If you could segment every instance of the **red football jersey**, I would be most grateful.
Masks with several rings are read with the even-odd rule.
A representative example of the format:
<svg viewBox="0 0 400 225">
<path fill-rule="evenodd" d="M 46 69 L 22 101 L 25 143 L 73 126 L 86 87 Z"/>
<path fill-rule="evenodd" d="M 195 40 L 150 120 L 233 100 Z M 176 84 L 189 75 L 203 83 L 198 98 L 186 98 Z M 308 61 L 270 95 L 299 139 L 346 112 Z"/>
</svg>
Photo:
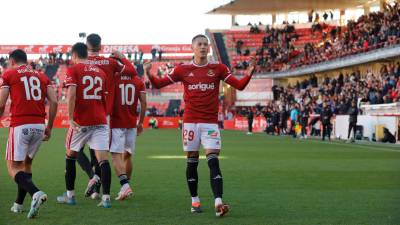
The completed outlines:
<svg viewBox="0 0 400 225">
<path fill-rule="evenodd" d="M 101 56 L 89 56 L 87 62 L 88 60 L 88 64 L 95 65 L 99 67 L 105 72 L 107 85 L 105 88 L 106 96 L 107 112 L 108 116 L 111 113 L 113 105 L 114 93 L 114 77 L 115 73 L 123 72 L 125 68 L 123 64 L 112 58 L 108 58 Z"/>
<path fill-rule="evenodd" d="M 72 85 L 76 85 L 76 95 L 75 108 L 73 118 L 75 122 L 82 126 L 102 125 L 107 124 L 106 115 L 105 86 L 106 88 L 106 74 L 97 66 L 80 63 L 75 65 L 74 65 L 67 69 L 66 79 L 65 83 L 67 87 Z"/>
<path fill-rule="evenodd" d="M 143 83 L 138 76 L 133 76 L 137 74 L 127 75 L 129 74 L 124 74 L 120 76 L 116 76 L 114 80 L 115 82 L 114 86 L 115 86 L 114 104 L 110 124 L 111 128 L 135 128 L 137 124 L 137 108 L 138 100 L 140 96 L 141 92 L 145 92 L 145 87 Z"/>
<path fill-rule="evenodd" d="M 12 69 L 5 72 L 2 77 L 3 82 L 2 83 L 1 88 L 9 88 L 11 101 L 11 121 L 10 126 L 13 127 L 26 124 L 44 124 L 46 115 L 45 106 L 45 101 L 47 94 L 47 88 L 50 84 L 50 82 L 46 75 L 33 70 L 25 65 L 22 65 L 15 69 Z"/>
<path fill-rule="evenodd" d="M 183 117 L 184 122 L 191 123 L 218 123 L 219 91 L 219 85 L 221 80 L 225 80 L 232 75 L 231 73 L 225 65 L 218 63 L 209 63 L 203 66 L 198 66 L 192 62 L 187 64 L 183 64 L 175 67 L 167 76 L 172 82 L 182 82 L 184 86 L 184 94 L 183 96 L 185 104 L 184 119 Z"/>
</svg>

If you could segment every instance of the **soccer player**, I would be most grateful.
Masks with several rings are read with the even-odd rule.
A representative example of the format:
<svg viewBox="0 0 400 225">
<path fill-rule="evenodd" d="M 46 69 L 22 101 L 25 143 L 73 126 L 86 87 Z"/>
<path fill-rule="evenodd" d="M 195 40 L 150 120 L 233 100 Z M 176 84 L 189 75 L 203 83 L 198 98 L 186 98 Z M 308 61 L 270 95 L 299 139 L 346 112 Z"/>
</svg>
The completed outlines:
<svg viewBox="0 0 400 225">
<path fill-rule="evenodd" d="M 176 82 L 182 82 L 184 86 L 184 96 L 185 106 L 183 122 L 183 147 L 187 154 L 187 165 L 186 174 L 187 182 L 192 199 L 191 212 L 201 212 L 200 201 L 197 191 L 198 187 L 198 175 L 197 170 L 199 159 L 199 149 L 201 143 L 205 151 L 210 171 L 210 181 L 215 200 L 216 216 L 220 217 L 227 213 L 229 209 L 229 205 L 222 203 L 223 185 L 222 176 L 219 165 L 219 155 L 221 147 L 221 141 L 220 132 L 218 126 L 219 85 L 222 80 L 236 89 L 243 90 L 250 80 L 255 69 L 255 60 L 251 59 L 251 64 L 249 68 L 249 73 L 239 80 L 234 77 L 224 64 L 208 62 L 207 57 L 209 46 L 208 38 L 204 35 L 197 35 L 192 40 L 192 49 L 194 53 L 194 60 L 190 63 L 177 66 L 166 76 L 161 79 L 150 74 L 151 67 L 151 63 L 145 63 L 145 72 L 154 87 L 160 88 Z"/>
<path fill-rule="evenodd" d="M 18 191 L 16 200 L 11 209 L 13 213 L 21 213 L 23 208 L 23 202 L 27 192 L 32 196 L 31 207 L 27 216 L 29 218 L 34 218 L 38 213 L 39 208 L 47 199 L 47 195 L 36 187 L 32 180 L 32 162 L 34 157 L 38 151 L 39 147 L 43 140 L 47 141 L 50 138 L 54 120 L 57 112 L 57 99 L 55 91 L 50 85 L 50 82 L 46 75 L 33 70 L 27 66 L 27 56 L 24 51 L 17 49 L 10 53 L 9 58 L 9 65 L 10 69 L 3 74 L 0 92 L 0 116 L 3 115 L 5 105 L 9 96 L 11 99 L 11 121 L 6 151 L 7 166 L 10 177 L 14 179 L 17 184 Z M 49 103 L 49 110 L 48 123 L 46 128 L 45 121 L 46 114 L 45 107 L 45 103 L 46 97 Z"/>
<path fill-rule="evenodd" d="M 107 115 L 111 114 L 113 108 L 114 92 L 114 78 L 116 73 L 120 73 L 125 72 L 128 74 L 137 74 L 132 64 L 126 59 L 124 55 L 116 51 L 112 55 L 120 60 L 113 58 L 107 58 L 99 55 L 101 48 L 101 37 L 97 34 L 89 34 L 86 40 L 86 44 L 88 48 L 88 63 L 100 67 L 106 74 L 106 84 L 105 88 L 106 100 L 106 105 Z M 79 151 L 77 159 L 80 165 L 88 175 L 90 179 L 87 187 L 85 191 L 85 196 L 95 199 L 99 196 L 100 182 L 100 169 L 93 150 L 89 148 L 91 159 L 91 163 L 86 156 L 83 151 L 84 145 L 81 151 Z M 93 172 L 93 166 L 96 169 Z"/>
<path fill-rule="evenodd" d="M 132 167 L 131 156 L 135 151 L 136 136 L 142 132 L 143 128 L 143 123 L 147 106 L 146 103 L 146 94 L 144 84 L 137 75 L 137 73 L 127 74 L 126 72 L 114 77 L 115 85 L 114 105 L 110 120 L 111 136 L 110 152 L 112 153 L 112 160 L 116 173 L 120 180 L 121 188 L 116 199 L 117 200 L 123 200 L 134 194 L 129 184 L 132 172 Z M 141 108 L 139 120 L 137 123 L 137 110 L 138 100 L 140 100 L 140 106 Z"/>
<path fill-rule="evenodd" d="M 111 170 L 108 159 L 109 145 L 109 127 L 107 124 L 106 114 L 107 116 L 105 95 L 106 85 L 106 74 L 98 66 L 87 63 L 88 52 L 87 47 L 84 43 L 77 43 L 73 46 L 71 51 L 73 66 L 67 69 L 66 79 L 68 114 L 69 127 L 66 138 L 66 166 L 65 179 L 67 192 L 57 198 L 58 202 L 72 205 L 76 204 L 74 188 L 76 175 L 75 161 L 78 153 L 85 144 L 88 144 L 91 149 L 94 149 L 96 157 L 98 161 L 101 172 L 101 182 L 103 186 L 103 194 L 102 199 L 98 206 L 106 208 L 111 207 L 110 193 L 111 175 Z"/>
</svg>

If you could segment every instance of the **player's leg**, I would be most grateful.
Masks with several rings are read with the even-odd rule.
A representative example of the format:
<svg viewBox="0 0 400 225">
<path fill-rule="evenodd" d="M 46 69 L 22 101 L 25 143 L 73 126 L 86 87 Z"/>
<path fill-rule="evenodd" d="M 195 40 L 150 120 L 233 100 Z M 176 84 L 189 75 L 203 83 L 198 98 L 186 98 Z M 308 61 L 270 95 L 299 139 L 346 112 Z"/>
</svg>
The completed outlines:
<svg viewBox="0 0 400 225">
<path fill-rule="evenodd" d="M 77 161 L 83 171 L 88 175 L 89 179 L 93 178 L 94 173 L 93 168 L 89 159 L 85 153 L 84 152 L 84 146 L 83 146 L 78 153 L 77 157 Z"/>
<path fill-rule="evenodd" d="M 95 154 L 95 150 L 89 147 L 90 159 L 91 168 L 94 168 L 94 173 L 90 180 L 89 181 L 87 187 L 85 191 L 85 197 L 89 197 L 89 195 L 92 199 L 96 199 L 99 198 L 100 189 L 101 185 L 101 170 L 97 159 Z"/>
<path fill-rule="evenodd" d="M 128 152 L 124 152 L 124 161 L 126 173 L 128 177 L 128 180 L 131 180 L 132 176 L 133 167 L 132 163 L 131 154 Z"/>
<path fill-rule="evenodd" d="M 33 182 L 31 176 L 26 173 L 25 162 L 26 158 L 31 158 L 26 162 L 31 165 L 32 159 L 38 150 L 44 136 L 44 131 L 45 127 L 44 124 L 27 124 L 29 125 L 24 125 L 13 128 L 11 128 L 12 130 L 9 141 L 7 145 L 7 164 L 9 175 L 14 179 L 18 186 L 27 192 L 32 196 L 31 208 L 28 214 L 28 218 L 32 218 L 36 216 L 39 208 L 41 204 L 47 200 L 47 195 L 43 192 L 39 190 Z M 30 165 L 28 165 L 28 169 L 30 172 Z"/>
<path fill-rule="evenodd" d="M 198 129 L 198 125 L 193 123 L 184 123 L 182 132 L 183 148 L 187 155 L 187 160 L 186 177 L 189 190 L 192 199 L 191 212 L 194 213 L 198 213 L 202 212 L 201 208 L 200 201 L 198 194 L 198 172 L 197 172 L 199 153 L 198 153 L 200 146 L 200 134 Z"/>
<path fill-rule="evenodd" d="M 201 124 L 201 142 L 206 152 L 207 161 L 210 172 L 210 183 L 213 194 L 215 199 L 214 203 L 215 203 L 216 216 L 221 217 L 226 214 L 229 210 L 229 206 L 223 203 L 222 199 L 223 191 L 223 181 L 222 174 L 220 169 L 219 160 L 219 155 L 221 147 L 221 141 L 220 132 L 218 128 L 215 124 Z"/>
<path fill-rule="evenodd" d="M 22 186 L 18 185 L 17 196 L 15 201 L 12 207 L 11 206 L 11 211 L 15 213 L 21 213 L 23 210 L 23 203 L 26 196 L 27 192 Z M 31 167 L 32 163 L 32 159 L 27 156 L 24 163 L 25 163 L 25 172 L 31 180 L 32 178 L 32 172 Z"/>
<path fill-rule="evenodd" d="M 132 195 L 133 193 L 130 187 L 128 177 L 126 172 L 124 159 L 125 145 L 127 139 L 126 137 L 127 129 L 115 128 L 111 130 L 111 138 L 110 151 L 112 156 L 112 160 L 113 166 L 118 177 L 120 182 L 121 188 L 115 200 L 123 200 Z"/>
<path fill-rule="evenodd" d="M 75 194 L 75 190 L 76 168 L 76 161 L 77 155 L 80 150 L 86 143 L 90 135 L 89 131 L 84 132 L 82 131 L 77 131 L 70 128 L 67 133 L 66 138 L 66 145 L 65 168 L 65 178 L 66 192 L 61 196 L 57 196 L 57 202 L 70 205 L 76 205 Z"/>
<path fill-rule="evenodd" d="M 95 154 L 98 161 L 101 172 L 100 180 L 103 188 L 103 193 L 102 200 L 99 205 L 100 206 L 106 208 L 110 208 L 111 206 L 110 194 L 111 178 L 111 168 L 109 162 L 109 143 L 110 133 L 108 125 L 100 126 L 98 128 L 94 129 L 92 134 L 88 141 L 89 148 L 95 149 Z"/>
</svg>

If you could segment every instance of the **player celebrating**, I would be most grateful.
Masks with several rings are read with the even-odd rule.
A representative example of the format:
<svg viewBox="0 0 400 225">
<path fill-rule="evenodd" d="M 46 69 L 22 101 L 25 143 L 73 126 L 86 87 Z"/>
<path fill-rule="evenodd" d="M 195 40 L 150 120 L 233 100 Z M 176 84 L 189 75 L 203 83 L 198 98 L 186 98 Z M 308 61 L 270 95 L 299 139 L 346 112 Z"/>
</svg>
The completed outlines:
<svg viewBox="0 0 400 225">
<path fill-rule="evenodd" d="M 11 121 L 7 146 L 6 157 L 9 176 L 14 179 L 18 187 L 17 199 L 11 209 L 12 212 L 21 213 L 24 199 L 28 191 L 32 198 L 31 206 L 27 218 L 34 218 L 38 213 L 39 208 L 47 199 L 47 195 L 36 187 L 32 180 L 32 162 L 34 157 L 38 151 L 42 140 L 46 141 L 50 138 L 54 120 L 57 112 L 57 98 L 54 89 L 50 86 L 50 82 L 46 75 L 33 70 L 27 66 L 27 56 L 25 52 L 18 49 L 9 54 L 9 65 L 11 69 L 4 73 L 2 77 L 2 83 L 0 91 L 0 117 L 3 113 L 9 94 L 11 99 Z M 48 124 L 46 128 L 45 124 L 45 119 L 46 115 L 45 108 L 45 103 L 46 97 L 49 103 L 49 109 Z"/>
<path fill-rule="evenodd" d="M 110 194 L 111 174 L 111 170 L 108 159 L 109 141 L 109 128 L 107 124 L 106 113 L 105 93 L 106 81 L 106 74 L 98 67 L 87 63 L 88 52 L 86 44 L 80 43 L 76 43 L 71 50 L 73 66 L 68 68 L 66 78 L 68 110 L 68 114 L 69 128 L 66 139 L 66 168 L 65 179 L 67 192 L 64 195 L 57 198 L 58 203 L 76 204 L 75 199 L 74 186 L 76 174 L 75 162 L 77 154 L 84 145 L 88 144 L 90 148 L 94 149 L 96 157 L 98 161 L 101 172 L 101 181 L 103 185 L 103 194 L 102 199 L 99 205 L 105 208 L 111 207 Z"/>
<path fill-rule="evenodd" d="M 187 167 L 186 172 L 187 182 L 192 199 L 191 212 L 201 212 L 200 201 L 197 191 L 198 187 L 198 175 L 197 171 L 199 155 L 198 151 L 201 143 L 205 150 L 210 171 L 210 181 L 215 200 L 216 216 L 220 217 L 227 213 L 229 209 L 229 205 L 222 203 L 223 186 L 222 175 L 220 170 L 218 157 L 221 149 L 221 139 L 218 124 L 218 108 L 219 102 L 218 98 L 220 81 L 222 80 L 237 89 L 243 90 L 250 80 L 255 68 L 255 63 L 253 58 L 249 69 L 249 73 L 239 80 L 234 77 L 226 66 L 222 64 L 208 62 L 207 57 L 209 46 L 208 38 L 204 35 L 197 35 L 192 40 L 192 49 L 194 53 L 194 58 L 191 63 L 178 66 L 163 78 L 158 78 L 150 74 L 151 64 L 146 62 L 145 67 L 145 71 L 151 83 L 157 88 L 161 88 L 175 82 L 182 82 L 184 86 L 184 98 L 185 106 L 183 122 L 183 147 L 187 154 Z"/>
<path fill-rule="evenodd" d="M 106 99 L 107 115 L 111 114 L 113 108 L 114 92 L 114 79 L 115 73 L 125 72 L 128 74 L 136 74 L 135 70 L 131 63 L 126 59 L 124 55 L 118 52 L 114 52 L 113 56 L 118 58 L 119 60 L 112 58 L 107 58 L 99 55 L 101 48 L 101 37 L 97 34 L 91 34 L 87 36 L 86 42 L 88 49 L 88 54 L 89 54 L 87 62 L 90 64 L 95 65 L 101 68 L 106 74 L 106 87 L 105 85 Z M 100 169 L 93 150 L 89 148 L 90 153 L 91 157 L 91 163 L 84 153 L 83 146 L 81 150 L 78 154 L 78 162 L 88 175 L 90 179 L 88 185 L 85 192 L 85 196 L 90 196 L 94 199 L 98 197 L 98 194 L 100 186 Z M 93 166 L 95 167 L 95 171 L 93 173 Z"/>
<path fill-rule="evenodd" d="M 129 186 L 129 182 L 132 172 L 132 167 L 131 156 L 135 151 L 136 136 L 142 132 L 143 128 L 143 123 L 147 106 L 146 103 L 146 95 L 144 83 L 139 78 L 136 73 L 128 74 L 126 72 L 114 78 L 115 84 L 114 83 L 115 88 L 114 105 L 110 120 L 111 136 L 110 152 L 112 153 L 112 160 L 116 173 L 120 179 L 121 189 L 116 200 L 123 200 L 133 194 L 131 187 Z M 138 100 L 140 100 L 141 108 L 139 121 L 137 124 L 137 108 Z"/>
</svg>

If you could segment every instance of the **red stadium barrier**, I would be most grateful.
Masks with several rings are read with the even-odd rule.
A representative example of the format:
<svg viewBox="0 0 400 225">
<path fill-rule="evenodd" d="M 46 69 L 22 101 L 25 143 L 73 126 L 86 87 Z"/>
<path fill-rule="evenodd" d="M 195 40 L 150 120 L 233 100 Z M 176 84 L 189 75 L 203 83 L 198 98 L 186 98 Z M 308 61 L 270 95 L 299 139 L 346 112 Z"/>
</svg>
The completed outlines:
<svg viewBox="0 0 400 225">
<path fill-rule="evenodd" d="M 192 53 L 191 46 L 190 44 L 178 44 L 146 45 L 137 45 L 131 44 L 133 45 L 102 45 L 102 49 L 100 53 L 103 54 L 109 54 L 113 51 L 117 50 L 123 53 L 129 53 L 127 52 L 133 53 L 140 50 L 145 53 L 150 53 L 152 48 L 162 49 L 164 53 Z M 20 49 L 24 50 L 28 54 L 37 54 L 60 53 L 68 53 L 71 49 L 71 45 L 0 45 L 0 54 L 8 54 L 12 51 L 16 49 Z"/>
</svg>

